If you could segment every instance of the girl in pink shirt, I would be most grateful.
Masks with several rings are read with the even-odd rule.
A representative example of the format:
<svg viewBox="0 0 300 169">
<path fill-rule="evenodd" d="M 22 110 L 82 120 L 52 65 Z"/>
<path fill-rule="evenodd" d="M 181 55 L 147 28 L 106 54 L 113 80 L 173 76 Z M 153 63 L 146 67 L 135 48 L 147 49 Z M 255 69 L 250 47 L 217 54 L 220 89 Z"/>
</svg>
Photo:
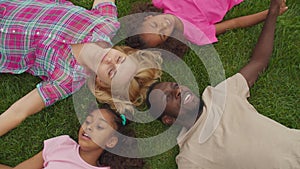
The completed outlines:
<svg viewBox="0 0 300 169">
<path fill-rule="evenodd" d="M 123 138 L 119 140 L 118 132 L 124 134 L 125 130 L 126 120 L 125 116 L 116 114 L 115 112 L 108 108 L 104 108 L 100 109 L 97 109 L 91 112 L 86 118 L 84 122 L 81 126 L 78 133 L 78 143 L 76 142 L 67 135 L 60 136 L 53 138 L 44 141 L 44 149 L 31 158 L 19 164 L 14 168 L 21 169 L 42 169 L 40 168 L 49 169 L 114 169 L 137 168 L 142 168 L 144 164 L 142 159 L 122 157 L 109 152 L 105 149 L 112 149 L 121 146 L 132 146 L 129 144 L 134 144 L 137 142 L 126 142 Z M 11 167 L 0 164 L 0 169 L 11 169 Z M 129 134 L 127 128 L 127 135 Z"/>
<path fill-rule="evenodd" d="M 133 25 L 135 28 L 130 27 L 129 31 L 139 33 L 139 35 L 131 34 L 134 35 L 126 39 L 126 44 L 132 47 L 141 49 L 151 47 L 159 47 L 169 50 L 174 53 L 180 52 L 180 44 L 172 42 L 175 40 L 183 37 L 194 44 L 199 45 L 211 44 L 218 41 L 216 35 L 218 35 L 232 29 L 252 26 L 264 20 L 267 16 L 268 10 L 263 11 L 255 14 L 240 17 L 225 21 L 222 21 L 227 12 L 233 7 L 244 0 L 183 0 L 179 1 L 169 0 L 152 0 L 153 5 L 149 4 L 138 4 L 134 8 L 133 13 L 144 12 L 158 12 L 163 11 L 163 14 L 149 14 L 145 16 L 141 16 L 141 24 L 137 25 L 131 23 L 127 26 Z M 282 3 L 280 14 L 284 13 L 287 9 L 285 2 Z M 167 38 L 174 37 L 172 41 Z M 167 44 L 162 45 L 165 40 Z M 132 15 L 136 18 L 138 16 Z M 185 53 L 181 53 L 180 56 L 184 54 Z"/>
</svg>

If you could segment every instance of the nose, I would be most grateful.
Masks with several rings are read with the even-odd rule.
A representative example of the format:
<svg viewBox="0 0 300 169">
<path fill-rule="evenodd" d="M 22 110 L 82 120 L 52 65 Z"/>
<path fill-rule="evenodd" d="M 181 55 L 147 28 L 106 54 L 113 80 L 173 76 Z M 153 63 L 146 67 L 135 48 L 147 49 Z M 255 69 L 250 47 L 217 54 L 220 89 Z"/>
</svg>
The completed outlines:
<svg viewBox="0 0 300 169">
<path fill-rule="evenodd" d="M 92 131 L 92 125 L 90 124 L 89 123 L 86 127 L 86 131 Z"/>
<path fill-rule="evenodd" d="M 168 25 L 166 22 L 162 22 L 161 25 L 161 31 L 167 29 Z"/>
<path fill-rule="evenodd" d="M 181 97 L 181 88 L 178 86 L 175 90 L 175 98 L 178 99 Z"/>
</svg>

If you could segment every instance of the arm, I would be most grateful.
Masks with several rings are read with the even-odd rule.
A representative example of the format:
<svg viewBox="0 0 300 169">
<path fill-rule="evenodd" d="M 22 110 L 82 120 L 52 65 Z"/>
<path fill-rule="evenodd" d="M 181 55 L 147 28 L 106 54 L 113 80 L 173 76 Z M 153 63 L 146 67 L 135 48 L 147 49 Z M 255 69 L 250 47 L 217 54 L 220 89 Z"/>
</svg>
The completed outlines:
<svg viewBox="0 0 300 169">
<path fill-rule="evenodd" d="M 111 2 L 115 3 L 115 0 L 94 0 L 93 7 L 93 8 L 97 5 L 104 2 Z"/>
<path fill-rule="evenodd" d="M 13 168 L 2 164 L 0 164 L 0 169 L 11 169 Z"/>
<path fill-rule="evenodd" d="M 252 87 L 259 75 L 267 66 L 269 62 L 270 58 L 272 54 L 274 38 L 275 29 L 277 16 L 279 15 L 280 5 L 281 0 L 272 0 L 271 2 L 270 9 L 267 16 L 264 26 L 260 35 L 257 43 L 253 51 L 252 57 L 251 58 L 248 64 L 241 69 L 240 72 L 245 78 L 247 80 L 249 88 L 250 87 Z"/>
<path fill-rule="evenodd" d="M 42 98 L 39 94 L 37 89 L 35 89 L 20 99 L 16 102 L 3 113 L 0 116 L 0 136 L 4 135 L 6 133 L 16 127 L 24 120 L 29 116 L 38 112 L 44 108 L 45 104 Z"/>
<path fill-rule="evenodd" d="M 42 151 L 39 152 L 39 153 L 27 160 L 21 163 L 15 167 L 13 168 L 16 169 L 42 169 L 43 167 L 44 160 L 43 158 Z"/>
<path fill-rule="evenodd" d="M 15 167 L 14 168 L 0 164 L 0 169 L 42 169 L 43 167 L 44 159 L 43 161 L 42 151 L 39 152 L 39 153 L 27 160 L 21 163 Z"/>
<path fill-rule="evenodd" d="M 228 30 L 232 30 L 232 29 L 249 27 L 257 24 L 265 20 L 268 14 L 269 10 L 266 10 L 253 14 L 236 18 L 225 21 L 215 24 L 216 31 L 216 35 L 218 35 L 224 33 Z M 284 13 L 288 8 L 287 8 L 284 0 L 281 4 L 280 9 L 280 15 Z"/>
<path fill-rule="evenodd" d="M 264 21 L 268 13 L 268 10 L 267 10 L 254 14 L 240 17 L 228 20 L 215 24 L 216 30 L 216 35 L 218 35 L 224 33 L 228 30 L 232 30 L 232 29 L 248 27 L 252 26 L 261 22 Z"/>
</svg>

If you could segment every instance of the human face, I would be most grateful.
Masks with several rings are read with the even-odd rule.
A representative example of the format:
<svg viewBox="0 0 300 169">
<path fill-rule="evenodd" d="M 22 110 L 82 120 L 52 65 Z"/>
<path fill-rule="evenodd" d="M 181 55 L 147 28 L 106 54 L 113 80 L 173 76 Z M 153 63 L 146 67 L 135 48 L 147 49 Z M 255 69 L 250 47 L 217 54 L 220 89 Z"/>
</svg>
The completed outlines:
<svg viewBox="0 0 300 169">
<path fill-rule="evenodd" d="M 197 116 L 199 109 L 200 100 L 199 99 L 190 89 L 184 86 L 180 86 L 176 83 L 172 82 L 164 82 L 156 85 L 152 91 L 151 90 L 150 96 L 154 102 L 150 102 L 152 107 L 153 106 L 164 107 L 164 114 L 162 118 L 162 122 L 167 125 L 172 125 L 175 121 L 177 119 L 179 122 L 179 124 L 183 125 L 187 123 L 188 122 L 193 124 L 193 122 L 189 122 L 189 121 L 194 120 Z M 177 118 L 181 115 L 180 119 L 178 119 Z M 164 105 L 161 104 L 166 104 Z M 169 117 L 167 118 L 164 117 Z"/>
<path fill-rule="evenodd" d="M 132 57 L 133 56 L 128 56 L 125 54 L 115 49 L 110 49 L 107 53 L 103 58 L 98 68 L 97 78 L 96 80 L 101 83 L 99 84 L 102 86 L 109 87 L 111 84 L 113 79 L 118 85 L 123 86 L 129 84 L 131 78 L 135 75 L 137 71 L 138 65 Z"/>
<path fill-rule="evenodd" d="M 102 149 L 111 145 L 114 137 L 115 130 L 117 127 L 115 122 L 114 121 L 112 113 L 105 109 L 100 109 L 94 111 L 88 115 L 81 127 L 78 134 L 78 140 L 81 150 L 86 151 L 92 151 Z"/>
<path fill-rule="evenodd" d="M 141 35 L 140 36 L 147 45 L 147 46 L 152 47 L 154 47 L 164 42 L 172 33 L 175 27 L 176 20 L 174 16 L 169 14 L 162 14 L 153 16 L 152 15 L 148 16 L 144 19 L 144 21 L 140 30 L 141 31 Z"/>
</svg>

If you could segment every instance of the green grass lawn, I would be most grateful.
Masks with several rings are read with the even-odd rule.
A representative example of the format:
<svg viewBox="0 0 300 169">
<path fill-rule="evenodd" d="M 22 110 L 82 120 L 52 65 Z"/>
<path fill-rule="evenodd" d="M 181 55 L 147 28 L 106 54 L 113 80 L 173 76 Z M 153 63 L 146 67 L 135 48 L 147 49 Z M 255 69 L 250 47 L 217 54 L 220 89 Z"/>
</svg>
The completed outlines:
<svg viewBox="0 0 300 169">
<path fill-rule="evenodd" d="M 278 18 L 275 42 L 275 47 L 270 65 L 266 71 L 259 79 L 251 90 L 251 96 L 250 101 L 260 113 L 273 119 L 286 126 L 293 128 L 300 129 L 300 44 L 300 7 L 299 0 L 287 0 L 287 4 L 290 8 L 286 13 Z M 71 136 L 76 140 L 79 123 L 76 115 L 74 112 L 72 96 L 45 109 L 39 113 L 25 120 L 21 125 L 4 136 L 0 138 L 0 163 L 2 163 L 13 166 L 29 158 L 41 150 L 43 145 L 43 140 L 60 135 L 67 134 Z M 229 31 L 219 37 L 219 42 L 213 45 L 219 54 L 227 77 L 234 74 L 247 63 L 253 47 L 259 35 L 262 25 L 261 24 L 248 28 L 240 29 Z M 33 89 L 40 79 L 27 74 L 18 75 L 0 74 L 0 113 L 4 112 L 10 105 Z M 199 92 L 202 92 L 209 82 L 206 70 L 193 51 L 189 51 L 184 60 L 193 72 L 199 85 Z M 232 10 L 226 15 L 225 20 L 239 16 L 257 12 L 268 8 L 269 4 L 269 0 L 247 0 Z M 150 158 L 146 158 L 147 164 L 147 168 L 158 169 L 171 169 L 176 168 L 175 157 L 178 152 L 178 147 L 174 148 L 162 154 Z M 139 137 L 146 137 L 163 131 L 167 128 L 156 121 L 149 124 L 134 124 L 130 126 L 135 129 Z M 130 6 L 134 0 L 118 0 L 119 17 L 126 16 L 130 10 Z M 76 4 L 87 8 L 91 8 L 92 0 L 71 0 Z M 169 80 L 168 76 L 164 76 L 162 80 Z"/>
</svg>

